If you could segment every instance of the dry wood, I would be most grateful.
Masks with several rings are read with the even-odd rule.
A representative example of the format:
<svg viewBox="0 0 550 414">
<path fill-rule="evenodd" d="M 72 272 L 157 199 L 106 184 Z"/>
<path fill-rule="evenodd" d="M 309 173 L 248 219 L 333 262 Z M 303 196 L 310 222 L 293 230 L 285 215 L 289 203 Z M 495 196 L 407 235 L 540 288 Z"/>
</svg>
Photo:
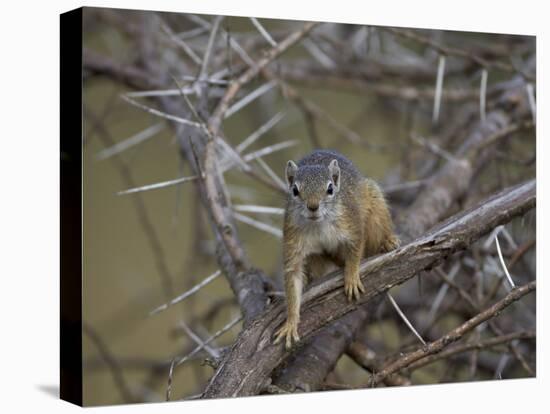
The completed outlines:
<svg viewBox="0 0 550 414">
<path fill-rule="evenodd" d="M 464 249 L 480 237 L 498 225 L 507 222 L 515 216 L 521 215 L 535 206 L 535 180 L 507 189 L 486 200 L 477 207 L 455 216 L 420 238 L 392 252 L 371 259 L 361 264 L 361 277 L 367 290 L 357 303 L 349 303 L 343 294 L 343 282 L 340 272 L 332 273 L 329 278 L 311 287 L 304 295 L 303 311 L 299 331 L 302 341 L 306 341 L 322 327 L 356 309 L 392 287 L 400 284 L 413 277 L 419 272 L 434 266 L 456 251 Z M 283 346 L 272 344 L 272 335 L 284 319 L 284 305 L 274 304 L 242 332 L 230 351 L 223 360 L 206 389 L 203 398 L 223 397 L 258 394 L 267 384 L 269 377 L 275 368 L 282 362 L 288 353 Z"/>
</svg>

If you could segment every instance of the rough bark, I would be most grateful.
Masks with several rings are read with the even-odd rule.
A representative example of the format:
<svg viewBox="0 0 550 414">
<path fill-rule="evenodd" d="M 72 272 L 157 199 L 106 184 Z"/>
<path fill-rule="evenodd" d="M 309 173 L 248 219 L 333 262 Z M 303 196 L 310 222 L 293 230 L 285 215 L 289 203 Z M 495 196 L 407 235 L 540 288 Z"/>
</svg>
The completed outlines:
<svg viewBox="0 0 550 414">
<path fill-rule="evenodd" d="M 348 302 L 343 294 L 343 282 L 340 271 L 333 273 L 326 279 L 312 286 L 304 295 L 302 319 L 299 328 L 299 335 L 305 342 L 326 325 L 351 312 L 391 288 L 415 276 L 418 272 L 431 268 L 455 252 L 466 248 L 480 237 L 495 227 L 510 220 L 514 217 L 523 214 L 535 206 L 535 179 L 520 185 L 509 188 L 486 200 L 476 207 L 451 218 L 420 238 L 392 252 L 371 259 L 361 264 L 361 278 L 365 281 L 366 291 L 359 301 L 354 303 Z M 282 345 L 274 345 L 272 339 L 274 331 L 284 320 L 284 303 L 275 303 L 246 329 L 242 331 L 237 340 L 220 364 L 204 393 L 203 398 L 256 395 L 266 386 L 273 371 L 289 354 Z"/>
</svg>

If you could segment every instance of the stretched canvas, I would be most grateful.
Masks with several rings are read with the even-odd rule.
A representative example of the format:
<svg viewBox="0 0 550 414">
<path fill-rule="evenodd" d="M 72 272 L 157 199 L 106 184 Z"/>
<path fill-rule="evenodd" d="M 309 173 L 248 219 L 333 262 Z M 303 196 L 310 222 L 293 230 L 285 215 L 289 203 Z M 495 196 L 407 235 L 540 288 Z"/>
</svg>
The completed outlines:
<svg viewBox="0 0 550 414">
<path fill-rule="evenodd" d="M 235 397 L 295 393 L 407 386 L 536 377 L 536 181 L 536 49 L 534 36 L 380 26 L 366 17 L 363 25 L 323 22 L 85 7 L 61 15 L 61 398 L 85 406 Z M 374 236 L 386 231 L 389 243 Z M 327 260 L 321 271 L 316 260 Z M 389 227 L 377 230 L 382 219 Z"/>
</svg>

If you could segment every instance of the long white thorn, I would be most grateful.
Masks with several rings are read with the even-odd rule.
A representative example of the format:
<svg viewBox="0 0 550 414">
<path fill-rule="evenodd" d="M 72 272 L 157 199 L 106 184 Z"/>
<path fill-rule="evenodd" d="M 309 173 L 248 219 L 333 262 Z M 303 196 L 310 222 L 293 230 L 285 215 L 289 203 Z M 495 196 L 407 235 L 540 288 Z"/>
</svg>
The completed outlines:
<svg viewBox="0 0 550 414">
<path fill-rule="evenodd" d="M 198 123 L 163 112 L 145 105 L 138 102 L 126 95 L 122 94 L 121 98 L 132 105 L 137 107 L 149 113 L 181 124 L 188 125 L 199 128 L 202 126 Z"/>
<path fill-rule="evenodd" d="M 149 317 L 160 312 L 175 304 L 180 302 L 197 292 L 205 286 L 210 283 L 217 278 L 221 274 L 221 270 L 217 270 L 217 271 L 210 275 L 194 286 L 185 292 L 173 299 L 169 302 L 162 305 L 156 308 L 149 313 Z"/>
<path fill-rule="evenodd" d="M 219 357 L 219 352 L 206 344 L 198 335 L 194 332 L 190 328 L 184 321 L 180 321 L 179 325 L 186 333 L 190 338 L 200 346 L 207 351 L 210 356 L 216 359 Z"/>
<path fill-rule="evenodd" d="M 226 325 L 203 342 L 203 345 L 199 345 L 195 348 L 188 354 L 186 356 L 182 357 L 177 361 L 175 365 L 178 366 L 191 358 L 201 350 L 203 346 L 208 344 L 220 336 L 224 333 L 228 331 L 234 326 L 238 324 L 242 320 L 242 316 L 238 316 L 238 317 L 234 319 L 227 324 Z"/>
<path fill-rule="evenodd" d="M 236 151 L 240 153 L 243 151 L 271 129 L 280 121 L 284 118 L 285 114 L 284 112 L 279 112 L 270 119 L 251 134 L 239 144 L 236 146 Z"/>
<path fill-rule="evenodd" d="M 480 92 L 480 117 L 482 122 L 484 123 L 486 119 L 486 98 L 487 84 L 488 72 L 486 68 L 483 68 L 481 73 Z"/>
<path fill-rule="evenodd" d="M 277 82 L 273 80 L 264 84 L 253 91 L 237 102 L 233 105 L 225 112 L 224 116 L 225 120 L 252 102 L 256 99 L 269 91 L 276 86 Z"/>
<path fill-rule="evenodd" d="M 269 33 L 258 20 L 254 17 L 250 17 L 250 19 L 253 24 L 259 32 L 264 38 L 272 47 L 276 47 L 277 46 L 277 42 L 273 39 Z"/>
<path fill-rule="evenodd" d="M 199 76 L 200 80 L 207 77 L 208 66 L 216 35 L 220 24 L 224 17 L 225 16 L 216 16 L 213 23 L 211 27 L 211 31 L 206 49 L 203 58 Z"/>
<path fill-rule="evenodd" d="M 265 156 L 280 150 L 293 146 L 297 144 L 297 140 L 289 140 L 276 144 L 266 147 L 254 152 L 244 155 L 243 158 L 246 162 L 248 162 L 254 159 Z"/>
<path fill-rule="evenodd" d="M 442 94 L 443 82 L 445 66 L 445 56 L 440 54 L 437 73 L 435 93 L 434 99 L 433 114 L 432 122 L 435 124 L 438 122 Z"/>
<path fill-rule="evenodd" d="M 512 288 L 515 288 L 515 284 L 512 279 L 510 274 L 504 261 L 503 255 L 502 254 L 498 237 L 498 233 L 497 233 L 494 238 L 496 245 L 499 258 L 505 274 L 508 280 L 508 281 Z"/>
<path fill-rule="evenodd" d="M 120 153 L 132 147 L 141 143 L 154 136 L 159 132 L 164 129 L 165 125 L 163 122 L 159 122 L 120 142 L 110 147 L 98 152 L 96 156 L 98 160 L 103 160 L 107 159 L 112 156 Z"/>
<path fill-rule="evenodd" d="M 252 205 L 233 205 L 234 210 L 241 212 L 248 212 L 261 214 L 284 215 L 284 209 L 275 207 L 264 206 Z"/>
<path fill-rule="evenodd" d="M 264 160 L 261 157 L 259 158 L 254 159 L 272 180 L 275 183 L 283 190 L 285 191 L 288 189 L 283 181 Z"/>
<path fill-rule="evenodd" d="M 196 65 L 201 65 L 201 60 L 200 58 L 185 41 L 176 35 L 174 33 L 166 24 L 162 23 L 161 27 L 167 36 L 171 40 L 180 47 L 181 47 L 184 52 L 191 58 Z"/>
<path fill-rule="evenodd" d="M 423 345 L 426 345 L 426 343 L 408 319 L 399 307 L 394 299 L 389 292 L 387 290 L 386 294 L 390 302 L 397 312 L 401 318 L 413 333 L 420 341 Z"/>
<path fill-rule="evenodd" d="M 195 93 L 194 87 L 186 87 L 181 89 L 152 90 L 146 91 L 130 92 L 126 93 L 126 96 L 134 98 L 148 97 L 167 96 L 175 96 L 183 94 L 189 95 Z"/>
<path fill-rule="evenodd" d="M 533 120 L 533 123 L 537 124 L 536 123 L 536 103 L 534 93 L 534 87 L 532 83 L 527 83 L 526 85 L 526 89 L 528 97 L 529 104 Z"/>
<path fill-rule="evenodd" d="M 266 232 L 278 238 L 282 238 L 282 231 L 275 227 L 265 223 L 258 220 L 253 219 L 245 215 L 236 212 L 232 212 L 235 219 L 258 229 L 259 230 Z"/>
<path fill-rule="evenodd" d="M 176 179 L 157 183 L 146 185 L 125 190 L 117 192 L 117 195 L 124 195 L 136 193 L 140 192 L 149 191 L 176 185 L 183 183 L 192 181 L 196 180 L 199 176 L 189 176 L 187 177 L 183 177 Z"/>
</svg>

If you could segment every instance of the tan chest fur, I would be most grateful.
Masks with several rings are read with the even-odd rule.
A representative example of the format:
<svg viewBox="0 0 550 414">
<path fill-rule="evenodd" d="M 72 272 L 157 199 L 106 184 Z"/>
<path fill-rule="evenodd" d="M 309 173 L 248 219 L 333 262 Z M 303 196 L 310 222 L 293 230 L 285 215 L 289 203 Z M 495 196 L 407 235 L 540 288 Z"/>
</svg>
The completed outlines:
<svg viewBox="0 0 550 414">
<path fill-rule="evenodd" d="M 304 257 L 313 254 L 323 254 L 336 255 L 340 246 L 350 240 L 344 232 L 339 228 L 335 222 L 325 222 L 323 223 L 311 223 L 304 227 L 302 235 L 302 253 Z"/>
</svg>

